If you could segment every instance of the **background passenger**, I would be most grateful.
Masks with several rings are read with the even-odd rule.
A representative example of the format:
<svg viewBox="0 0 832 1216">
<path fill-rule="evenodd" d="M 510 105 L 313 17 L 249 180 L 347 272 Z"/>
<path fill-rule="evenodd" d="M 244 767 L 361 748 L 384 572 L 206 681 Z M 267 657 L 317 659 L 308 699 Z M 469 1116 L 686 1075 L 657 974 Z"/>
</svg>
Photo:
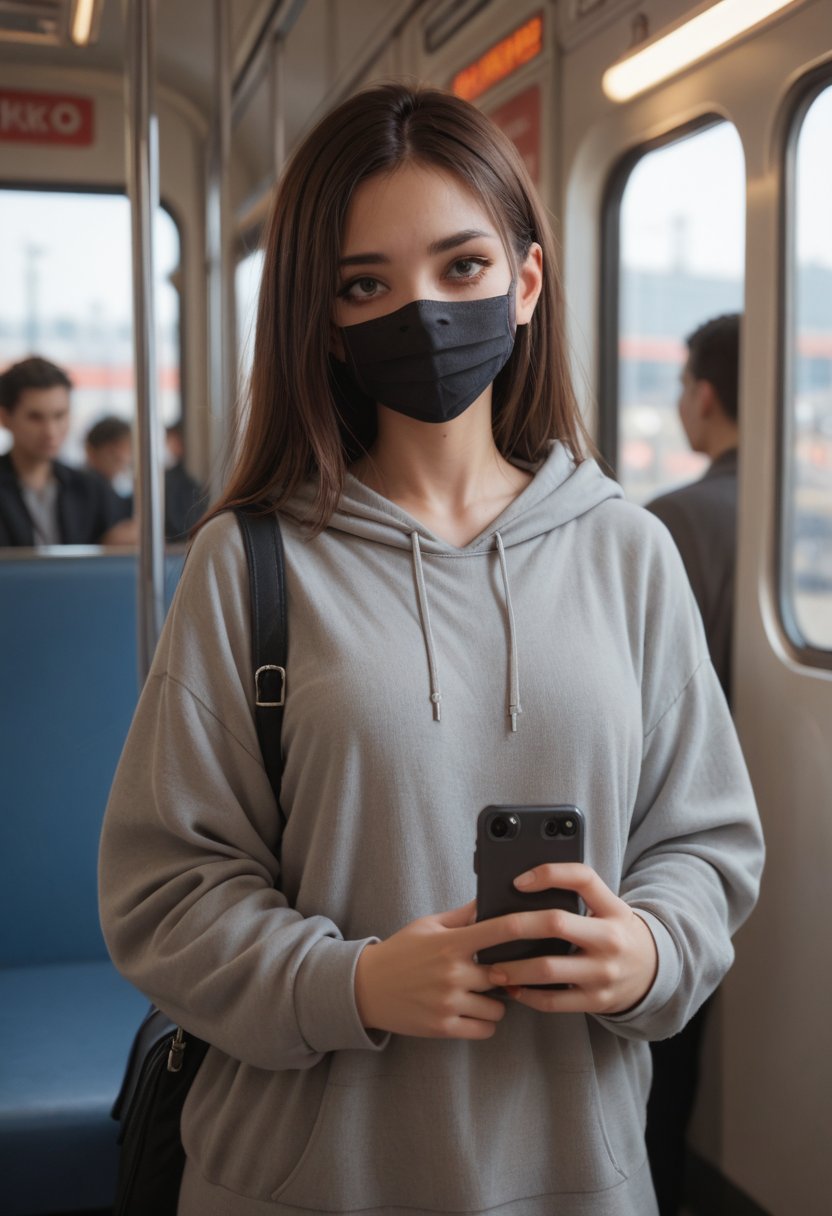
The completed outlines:
<svg viewBox="0 0 832 1216">
<path fill-rule="evenodd" d="M 702 479 L 655 499 L 647 507 L 667 525 L 678 547 L 702 615 L 709 652 L 729 704 L 731 700 L 732 643 L 736 546 L 738 444 L 738 394 L 741 315 L 727 314 L 705 323 L 687 338 L 688 357 L 683 371 L 679 415 L 692 450 L 706 454 L 712 462 Z M 661 1216 L 677 1216 L 683 1200 L 687 1130 L 696 1096 L 702 1035 L 710 1002 L 706 1002 L 679 1035 L 651 1044 L 654 1070 L 647 1119 L 647 1145 Z"/>
<path fill-rule="evenodd" d="M 35 355 L 12 366 L 0 376 L 0 423 L 12 433 L 13 448 L 0 457 L 0 546 L 37 546 L 63 544 L 121 543 L 125 540 L 120 504 L 112 488 L 98 476 L 62 464 L 57 458 L 69 430 L 71 380 L 60 367 Z"/>
<path fill-rule="evenodd" d="M 180 422 L 166 427 L 164 487 L 164 523 L 165 539 L 170 542 L 184 541 L 204 510 L 206 501 L 203 489 L 185 468 L 183 430 Z M 130 519 L 134 511 L 134 498 L 132 492 L 132 428 L 123 418 L 107 416 L 95 424 L 87 434 L 85 445 L 88 466 L 108 481 L 120 499 L 124 519 Z M 138 521 L 133 517 L 129 540 L 138 540 Z"/>
<path fill-rule="evenodd" d="M 664 528 L 623 496 L 589 457 L 572 387 L 553 237 L 518 150 L 476 107 L 442 92 L 390 84 L 348 99 L 305 137 L 281 178 L 270 222 L 255 340 L 251 408 L 229 489 L 193 544 L 121 759 L 103 825 L 100 867 L 102 927 L 116 965 L 169 1015 L 210 1044 L 182 1113 L 186 1161 L 178 1216 L 286 1216 L 300 1212 L 597 1216 L 656 1216 L 642 1131 L 650 1068 L 647 1040 L 677 1032 L 731 964 L 730 936 L 754 903 L 763 847 L 750 784 L 678 555 Z M 515 880 L 519 892 L 578 891 L 593 915 L 528 911 L 475 923 L 473 849 L 478 813 L 489 804 L 575 804 L 586 815 L 586 864 L 540 865 Z M 289 653 L 283 733 L 283 832 L 254 728 L 246 554 L 230 504 L 267 502 L 279 511 L 286 550 Z M 555 937 L 573 942 L 575 953 L 485 966 L 476 952 L 502 942 Z"/>
<path fill-rule="evenodd" d="M 165 538 L 172 542 L 185 540 L 191 528 L 197 523 L 207 504 L 205 491 L 198 481 L 189 474 L 185 466 L 185 449 L 182 422 L 170 424 L 166 429 L 165 509 Z"/>
<path fill-rule="evenodd" d="M 85 438 L 85 451 L 87 466 L 106 480 L 120 499 L 123 511 L 123 518 L 130 518 L 133 510 L 133 474 L 132 429 L 127 421 L 114 415 L 109 415 L 102 418 L 91 427 Z"/>
<path fill-rule="evenodd" d="M 654 499 L 646 507 L 666 524 L 679 550 L 703 620 L 710 656 L 730 706 L 731 688 L 732 631 L 736 553 L 737 481 L 739 430 L 738 417 L 738 389 L 741 315 L 727 314 L 706 322 L 687 338 L 688 356 L 682 374 L 682 390 L 678 405 L 680 420 L 692 450 L 707 455 L 712 462 L 701 479 Z"/>
</svg>

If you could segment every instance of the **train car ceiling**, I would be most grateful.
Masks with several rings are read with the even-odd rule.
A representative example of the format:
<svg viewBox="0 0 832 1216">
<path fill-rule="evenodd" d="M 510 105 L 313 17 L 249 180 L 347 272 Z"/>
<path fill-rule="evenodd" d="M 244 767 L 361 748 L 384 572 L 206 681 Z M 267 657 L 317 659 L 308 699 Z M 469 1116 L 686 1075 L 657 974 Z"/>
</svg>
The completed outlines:
<svg viewBox="0 0 832 1216">
<path fill-rule="evenodd" d="M 39 46 L 47 45 L 62 46 L 73 44 L 77 46 L 88 46 L 97 40 L 104 0 L 36 0 L 5 0 L 0 6 L 0 41 L 23 42 Z"/>
</svg>

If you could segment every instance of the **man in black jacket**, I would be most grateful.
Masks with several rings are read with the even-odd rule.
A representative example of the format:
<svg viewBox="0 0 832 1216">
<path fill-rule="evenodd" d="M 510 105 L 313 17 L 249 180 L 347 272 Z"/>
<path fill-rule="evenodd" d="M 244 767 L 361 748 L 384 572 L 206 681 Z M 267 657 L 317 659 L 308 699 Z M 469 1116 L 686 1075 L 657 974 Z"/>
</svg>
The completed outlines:
<svg viewBox="0 0 832 1216">
<path fill-rule="evenodd" d="M 13 436 L 13 448 L 0 458 L 0 546 L 37 546 L 61 544 L 116 544 L 129 542 L 128 534 L 122 534 L 118 498 L 105 480 L 93 474 L 69 467 L 56 459 L 68 433 L 71 383 L 63 369 L 35 355 L 10 367 L 0 378 L 0 422 Z"/>
</svg>

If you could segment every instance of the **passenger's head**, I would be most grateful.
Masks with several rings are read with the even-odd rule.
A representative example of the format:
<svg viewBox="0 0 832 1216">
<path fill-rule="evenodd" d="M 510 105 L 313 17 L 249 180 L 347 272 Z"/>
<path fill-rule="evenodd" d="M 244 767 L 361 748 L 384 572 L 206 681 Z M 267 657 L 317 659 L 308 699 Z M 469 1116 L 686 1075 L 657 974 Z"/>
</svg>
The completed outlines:
<svg viewBox="0 0 832 1216">
<path fill-rule="evenodd" d="M 184 430 L 181 421 L 166 426 L 165 430 L 167 455 L 170 463 L 174 465 L 182 463 L 185 455 Z"/>
<path fill-rule="evenodd" d="M 111 482 L 121 475 L 128 472 L 132 464 L 132 435 L 130 426 L 124 419 L 111 415 L 102 418 L 90 428 L 85 439 L 85 449 L 87 465 Z"/>
<path fill-rule="evenodd" d="M 15 452 L 25 460 L 52 460 L 57 456 L 66 438 L 69 426 L 70 396 L 71 382 L 67 374 L 58 366 L 40 357 L 32 356 L 8 368 L 0 377 L 0 423 L 12 433 Z"/>
<path fill-rule="evenodd" d="M 715 434 L 725 437 L 725 442 L 736 441 L 738 434 L 738 390 L 741 318 L 739 313 L 720 315 L 699 327 L 687 337 L 688 356 L 682 375 L 682 391 L 679 403 L 679 413 L 691 447 L 696 451 L 710 452 Z"/>
<path fill-rule="evenodd" d="M 334 508 L 347 466 L 372 443 L 377 415 L 372 401 L 358 407 L 336 393 L 329 359 L 342 353 L 338 327 L 393 311 L 407 302 L 406 275 L 399 275 L 394 290 L 369 306 L 339 295 L 362 268 L 341 268 L 341 258 L 370 251 L 403 266 L 415 247 L 456 236 L 463 230 L 488 231 L 489 240 L 478 240 L 491 264 L 479 285 L 463 289 L 486 296 L 504 295 L 515 280 L 518 328 L 513 353 L 494 383 L 493 426 L 497 446 L 504 455 L 534 461 L 543 457 L 552 438 L 561 438 L 579 459 L 586 439 L 570 383 L 554 244 L 543 209 L 515 146 L 475 106 L 439 91 L 389 83 L 354 96 L 324 118 L 295 152 L 280 184 L 268 232 L 253 361 L 248 432 L 223 505 L 269 495 L 282 502 L 308 477 L 318 481 L 318 520 L 324 520 Z M 424 294 L 432 285 L 416 269 L 410 279 L 410 298 L 460 298 Z M 433 255 L 451 266 L 469 253 L 470 242 Z M 364 264 L 364 280 L 382 271 Z M 441 220 L 446 202 L 453 214 Z"/>
</svg>

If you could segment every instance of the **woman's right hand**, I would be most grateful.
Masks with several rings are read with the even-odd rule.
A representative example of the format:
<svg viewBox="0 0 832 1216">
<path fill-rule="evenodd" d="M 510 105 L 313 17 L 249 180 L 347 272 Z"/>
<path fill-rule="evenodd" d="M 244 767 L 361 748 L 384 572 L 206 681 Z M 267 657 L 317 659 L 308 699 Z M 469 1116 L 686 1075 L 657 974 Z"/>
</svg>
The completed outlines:
<svg viewBox="0 0 832 1216">
<path fill-rule="evenodd" d="M 494 929 L 487 922 L 473 923 L 477 904 L 473 901 L 459 909 L 415 920 L 384 941 L 367 945 L 359 957 L 355 975 L 355 995 L 359 1015 L 365 1028 L 418 1037 L 469 1039 L 489 1039 L 505 1014 L 505 1002 L 486 995 L 494 987 L 488 978 L 488 967 L 475 963 L 474 953 L 494 943 Z"/>
</svg>

